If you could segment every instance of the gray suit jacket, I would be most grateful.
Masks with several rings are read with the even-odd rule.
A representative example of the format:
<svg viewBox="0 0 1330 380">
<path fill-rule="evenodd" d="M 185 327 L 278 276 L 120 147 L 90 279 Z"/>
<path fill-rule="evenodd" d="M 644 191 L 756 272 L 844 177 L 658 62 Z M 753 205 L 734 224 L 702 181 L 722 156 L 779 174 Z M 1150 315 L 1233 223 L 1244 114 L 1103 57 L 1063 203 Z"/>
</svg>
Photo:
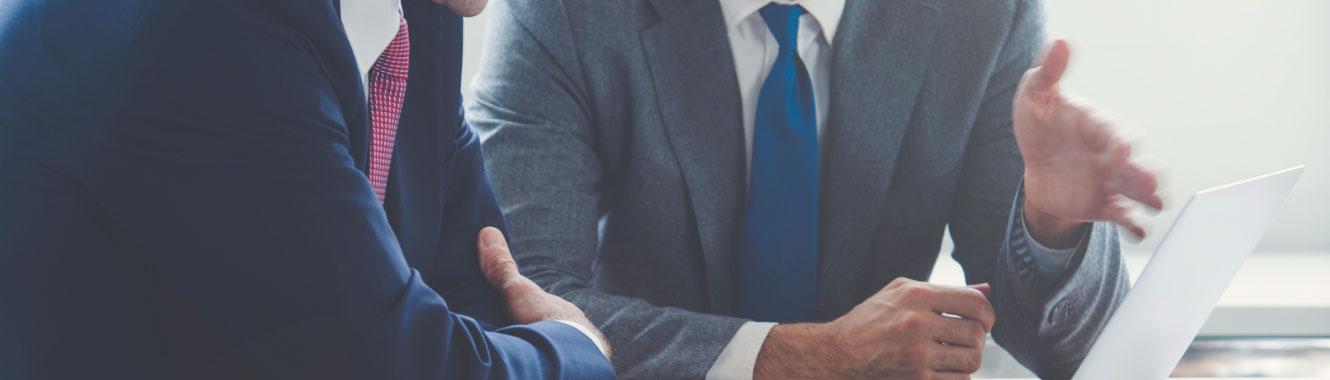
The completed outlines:
<svg viewBox="0 0 1330 380">
<path fill-rule="evenodd" d="M 466 117 L 482 135 L 489 172 L 512 231 L 511 245 L 524 273 L 550 291 L 580 306 L 613 342 L 616 367 L 625 378 L 701 378 L 744 320 L 734 317 L 734 275 L 746 192 L 740 94 L 720 8 L 716 0 L 505 0 L 491 9 L 486 51 Z M 829 116 L 824 130 L 819 251 L 818 318 L 835 319 L 898 276 L 927 280 L 937 257 L 944 229 L 949 226 L 956 247 L 953 253 L 971 283 L 992 282 L 998 321 L 993 335 L 1039 376 L 1069 378 L 1127 285 L 1114 231 L 1107 223 L 1095 226 L 1064 277 L 1041 278 L 1012 234 L 1013 206 L 1023 169 L 1010 124 L 1012 93 L 1043 42 L 1041 7 L 1036 1 L 924 0 L 849 0 L 833 44 Z"/>
</svg>

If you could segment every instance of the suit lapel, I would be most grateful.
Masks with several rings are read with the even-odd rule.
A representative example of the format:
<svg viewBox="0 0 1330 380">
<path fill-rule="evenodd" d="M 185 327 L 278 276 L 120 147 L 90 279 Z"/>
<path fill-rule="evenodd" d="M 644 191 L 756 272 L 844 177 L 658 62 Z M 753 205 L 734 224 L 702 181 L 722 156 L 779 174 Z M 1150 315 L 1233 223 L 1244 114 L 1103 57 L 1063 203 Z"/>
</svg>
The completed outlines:
<svg viewBox="0 0 1330 380">
<path fill-rule="evenodd" d="M 740 95 L 721 10 L 716 0 L 655 0 L 653 4 L 662 20 L 640 33 L 648 62 L 666 135 L 681 167 L 699 234 L 710 295 L 708 304 L 712 312 L 726 314 L 732 311 L 734 260 L 743 206 L 744 150 Z"/>
<path fill-rule="evenodd" d="M 827 125 L 823 130 L 824 145 L 821 186 L 819 285 L 818 318 L 830 319 L 851 306 L 859 272 L 883 213 L 883 207 L 894 169 L 895 161 L 926 71 L 939 11 L 931 6 L 910 0 L 848 0 L 832 50 L 831 90 Z"/>
<path fill-rule="evenodd" d="M 460 20 L 440 17 L 438 7 L 430 3 L 407 2 L 402 5 L 408 24 L 411 44 L 409 78 L 396 132 L 385 203 L 386 214 L 408 263 L 421 273 L 422 278 L 429 280 L 435 267 L 434 262 L 440 255 L 438 250 L 445 197 L 449 196 L 445 185 L 452 170 L 444 165 L 455 148 L 454 133 L 459 127 L 460 117 L 456 108 L 460 101 L 455 73 L 460 69 L 460 62 L 455 60 L 461 53 L 461 35 L 453 30 L 460 30 Z"/>
</svg>

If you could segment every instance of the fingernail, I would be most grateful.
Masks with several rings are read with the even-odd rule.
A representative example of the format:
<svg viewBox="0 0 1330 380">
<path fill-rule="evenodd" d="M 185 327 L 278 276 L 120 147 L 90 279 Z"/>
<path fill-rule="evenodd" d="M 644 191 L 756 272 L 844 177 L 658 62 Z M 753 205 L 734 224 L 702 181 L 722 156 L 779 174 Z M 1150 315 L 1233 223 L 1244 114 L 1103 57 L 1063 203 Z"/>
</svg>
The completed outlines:
<svg viewBox="0 0 1330 380">
<path fill-rule="evenodd" d="M 991 285 L 985 282 L 984 283 L 969 285 L 969 287 L 979 291 L 983 294 L 986 298 L 991 296 L 990 291 L 991 293 Z M 989 290 L 987 291 L 983 290 L 986 286 Z"/>
<path fill-rule="evenodd" d="M 506 247 L 506 242 L 502 233 L 497 229 L 492 227 L 488 227 L 481 231 L 483 235 L 482 239 L 486 249 L 502 247 Z"/>
</svg>

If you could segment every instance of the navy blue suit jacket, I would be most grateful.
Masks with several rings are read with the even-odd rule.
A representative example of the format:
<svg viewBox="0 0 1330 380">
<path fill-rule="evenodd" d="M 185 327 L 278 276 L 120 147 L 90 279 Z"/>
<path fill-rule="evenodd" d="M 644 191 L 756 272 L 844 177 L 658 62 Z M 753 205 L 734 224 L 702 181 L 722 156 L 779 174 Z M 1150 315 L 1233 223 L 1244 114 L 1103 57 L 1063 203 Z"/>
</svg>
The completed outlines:
<svg viewBox="0 0 1330 380">
<path fill-rule="evenodd" d="M 555 322 L 506 327 L 503 299 L 485 283 L 476 259 L 476 233 L 484 226 L 504 226 L 481 161 L 480 146 L 459 112 L 460 18 L 426 0 L 402 1 L 412 40 L 410 75 L 385 205 L 378 203 L 365 174 L 368 130 L 366 98 L 335 1 L 13 0 L 0 5 L 0 378 L 610 378 L 613 370 L 591 341 L 574 328 Z"/>
</svg>

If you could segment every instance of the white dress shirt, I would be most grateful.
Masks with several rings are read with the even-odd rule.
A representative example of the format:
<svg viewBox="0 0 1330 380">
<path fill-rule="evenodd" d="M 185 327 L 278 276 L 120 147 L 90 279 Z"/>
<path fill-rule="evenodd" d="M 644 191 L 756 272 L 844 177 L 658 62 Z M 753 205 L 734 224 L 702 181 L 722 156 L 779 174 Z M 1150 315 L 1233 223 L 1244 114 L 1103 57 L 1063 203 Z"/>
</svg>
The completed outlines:
<svg viewBox="0 0 1330 380">
<path fill-rule="evenodd" d="M 719 0 L 729 39 L 741 96 L 747 165 L 751 165 L 752 143 L 758 94 L 778 54 L 779 46 L 758 10 L 771 3 L 799 5 L 807 12 L 800 16 L 798 34 L 798 53 L 808 71 L 812 83 L 820 147 L 819 152 L 825 152 L 825 145 L 821 143 L 829 105 L 831 48 L 846 0 Z M 769 332 L 777 324 L 766 322 L 747 322 L 740 327 L 709 370 L 706 376 L 707 380 L 730 379 L 751 379 L 758 354 Z M 1066 268 L 1075 249 L 1049 249 L 1031 238 L 1026 230 L 1028 241 L 1033 242 L 1032 256 L 1041 263 L 1042 270 L 1058 273 Z"/>
<path fill-rule="evenodd" d="M 368 74 L 373 65 L 396 36 L 400 26 L 401 13 L 399 0 L 342 0 L 341 5 L 341 17 L 345 31 L 362 78 L 363 89 L 368 95 Z M 586 326 L 571 321 L 557 320 L 576 329 L 586 335 L 604 354 L 606 344 Z"/>
<path fill-rule="evenodd" d="M 341 5 L 341 19 L 361 76 L 363 89 L 368 93 L 368 74 L 373 65 L 395 37 L 399 29 L 400 5 L 399 0 L 342 0 Z"/>
</svg>

